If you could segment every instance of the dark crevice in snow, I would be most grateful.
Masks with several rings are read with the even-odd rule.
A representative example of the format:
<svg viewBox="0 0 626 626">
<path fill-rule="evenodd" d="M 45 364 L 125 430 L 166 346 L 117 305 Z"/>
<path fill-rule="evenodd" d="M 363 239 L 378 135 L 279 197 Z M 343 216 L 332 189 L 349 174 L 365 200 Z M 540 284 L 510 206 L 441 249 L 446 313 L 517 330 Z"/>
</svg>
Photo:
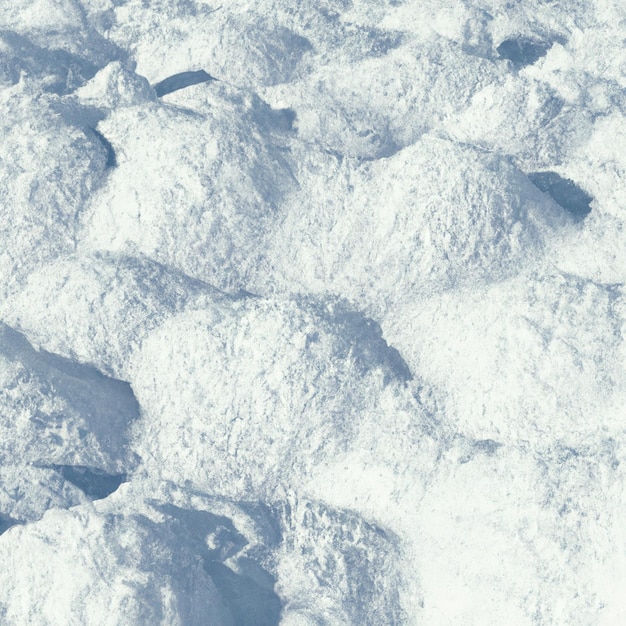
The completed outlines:
<svg viewBox="0 0 626 626">
<path fill-rule="evenodd" d="M 546 171 L 548 172 L 537 172 L 529 173 L 528 177 L 535 186 L 548 195 L 558 204 L 567 211 L 578 221 L 584 219 L 591 211 L 590 204 L 593 198 L 569 179 L 564 178 L 554 172 Z"/>
<path fill-rule="evenodd" d="M 96 128 L 99 123 L 106 118 L 106 113 L 100 108 L 92 106 L 86 106 L 71 98 L 65 98 L 61 100 L 53 101 L 50 106 L 54 111 L 60 115 L 67 124 L 81 129 L 89 138 L 93 142 L 94 137 L 98 144 L 104 148 L 105 154 L 105 168 L 117 167 L 117 160 L 115 150 L 109 140 Z"/>
<path fill-rule="evenodd" d="M 107 497 L 118 489 L 121 484 L 126 481 L 126 474 L 118 474 L 112 475 L 100 469 L 91 467 L 76 465 L 51 465 L 50 468 L 59 472 L 63 478 L 77 487 L 93 500 L 103 499 Z"/>
<path fill-rule="evenodd" d="M 264 101 L 258 99 L 252 111 L 252 118 L 257 125 L 264 129 L 271 131 L 290 131 L 294 130 L 294 124 L 297 118 L 296 112 L 290 108 L 283 108 L 275 109 L 271 107 Z"/>
<path fill-rule="evenodd" d="M 534 64 L 540 58 L 546 55 L 552 44 L 547 42 L 539 41 L 524 37 L 518 37 L 505 40 L 495 49 L 500 58 L 508 60 L 516 65 L 523 66 Z"/>
<path fill-rule="evenodd" d="M 157 96 L 161 97 L 168 94 L 185 88 L 194 85 L 212 81 L 217 79 L 213 77 L 203 70 L 189 71 L 176 74 L 169 77 L 153 85 L 155 91 Z"/>
<path fill-rule="evenodd" d="M 341 333 L 345 332 L 351 341 L 351 355 L 364 370 L 375 364 L 380 365 L 386 370 L 385 379 L 386 384 L 394 379 L 404 382 L 412 380 L 413 376 L 408 366 L 397 349 L 389 345 L 383 337 L 382 330 L 378 323 L 358 312 L 350 311 L 344 311 L 337 315 L 333 321 L 343 327 Z"/>
<path fill-rule="evenodd" d="M 201 541 L 205 546 L 204 556 L 209 560 L 217 560 L 222 561 L 236 554 L 246 546 L 248 541 L 235 527 L 231 519 L 227 517 L 202 510 L 191 510 L 182 508 L 172 504 L 164 504 L 154 501 L 150 503 L 160 512 L 177 519 L 188 535 Z M 206 547 L 205 540 L 208 535 L 214 535 L 216 546 L 212 549 Z"/>
<path fill-rule="evenodd" d="M 9 516 L 4 515 L 0 513 L 0 536 L 5 532 L 11 527 L 20 523 Z"/>
<path fill-rule="evenodd" d="M 105 150 L 106 154 L 106 160 L 105 165 L 108 169 L 108 167 L 117 167 L 117 161 L 115 151 L 112 145 L 104 135 L 94 128 L 90 128 L 91 132 L 93 133 Z"/>
<path fill-rule="evenodd" d="M 254 520 L 257 532 L 263 537 L 263 544 L 268 547 L 277 547 L 283 539 L 281 525 L 272 508 L 266 504 L 261 502 L 239 501 L 238 505 L 250 518 Z"/>
<path fill-rule="evenodd" d="M 68 125 L 83 129 L 87 128 L 91 129 L 96 127 L 98 123 L 105 119 L 106 113 L 100 108 L 93 106 L 87 106 L 74 99 L 67 98 L 57 100 L 55 99 L 50 102 L 50 106 L 55 112 L 59 114 Z"/>
</svg>

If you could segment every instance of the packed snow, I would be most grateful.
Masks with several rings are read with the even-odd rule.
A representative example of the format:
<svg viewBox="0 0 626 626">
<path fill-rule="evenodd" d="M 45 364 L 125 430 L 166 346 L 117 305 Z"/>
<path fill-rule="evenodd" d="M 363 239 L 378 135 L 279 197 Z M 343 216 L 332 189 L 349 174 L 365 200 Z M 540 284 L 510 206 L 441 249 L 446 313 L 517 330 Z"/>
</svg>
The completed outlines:
<svg viewBox="0 0 626 626">
<path fill-rule="evenodd" d="M 0 624 L 8 626 L 125 625 L 165 626 L 616 625 L 626 623 L 626 298 L 626 5 L 620 0 L 460 0 L 451 4 L 433 0 L 235 0 L 221 4 L 198 0 L 17 0 L 0 6 Z"/>
</svg>

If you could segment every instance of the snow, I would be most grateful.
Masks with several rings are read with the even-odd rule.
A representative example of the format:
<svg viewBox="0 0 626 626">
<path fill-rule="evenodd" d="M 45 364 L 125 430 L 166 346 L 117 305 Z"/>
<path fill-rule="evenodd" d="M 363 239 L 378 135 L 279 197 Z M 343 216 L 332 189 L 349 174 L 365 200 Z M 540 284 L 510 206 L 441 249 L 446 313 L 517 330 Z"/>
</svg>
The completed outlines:
<svg viewBox="0 0 626 626">
<path fill-rule="evenodd" d="M 531 2 L 322 0 L 210 3 L 204 0 L 22 0 L 0 7 L 0 623 L 7 626 L 84 624 L 281 626 L 417 624 L 607 625 L 625 623 L 626 538 L 623 531 L 626 385 L 625 220 L 626 9 L 617 0 Z"/>
<path fill-rule="evenodd" d="M 97 127 L 114 148 L 118 165 L 110 172 L 103 191 L 94 198 L 83 217 L 84 230 L 83 245 L 89 249 L 141 253 L 220 288 L 235 289 L 244 287 L 246 276 L 262 254 L 264 233 L 270 230 L 282 198 L 295 187 L 295 181 L 279 150 L 259 128 L 270 111 L 258 98 L 229 87 L 216 85 L 210 93 L 204 85 L 189 88 L 199 95 L 193 102 L 194 107 L 156 103 L 118 108 Z M 169 173 L 176 170 L 176 179 L 172 181 Z M 178 91 L 167 98 L 177 97 Z"/>
</svg>

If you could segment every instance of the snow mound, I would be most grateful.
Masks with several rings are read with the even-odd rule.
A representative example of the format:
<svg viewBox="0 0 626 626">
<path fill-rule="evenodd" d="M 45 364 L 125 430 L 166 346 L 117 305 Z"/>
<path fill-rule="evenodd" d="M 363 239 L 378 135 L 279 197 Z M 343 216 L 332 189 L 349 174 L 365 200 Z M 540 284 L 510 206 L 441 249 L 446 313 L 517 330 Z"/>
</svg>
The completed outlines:
<svg viewBox="0 0 626 626">
<path fill-rule="evenodd" d="M 386 623 L 403 619 L 398 600 L 401 584 L 398 567 L 401 546 L 396 536 L 364 521 L 352 512 L 332 509 L 319 503 L 291 495 L 271 508 L 255 502 L 234 502 L 205 496 L 162 483 L 154 486 L 138 482 L 124 486 L 112 498 L 66 511 L 48 511 L 39 522 L 9 526 L 0 543 L 0 558 L 11 565 L 1 573 L 0 610 L 4 624 L 19 624 L 25 614 L 31 624 L 63 623 L 79 614 L 82 624 L 119 623 L 120 617 L 134 624 L 196 624 L 206 619 L 219 626 L 268 626 L 299 618 L 319 623 Z M 39 582 L 59 571 L 70 571 L 73 575 L 40 593 Z"/>
<path fill-rule="evenodd" d="M 0 185 L 2 222 L 0 232 L 4 244 L 0 250 L 0 272 L 3 276 L 2 295 L 22 282 L 29 272 L 50 263 L 56 257 L 69 253 L 74 250 L 78 225 L 77 218 L 89 196 L 100 182 L 105 166 L 105 153 L 95 140 L 79 129 L 65 122 L 45 97 L 31 93 L 26 85 L 21 83 L 0 93 L 1 129 L 3 144 L 2 167 L 0 171 Z"/>
<path fill-rule="evenodd" d="M 244 286 L 246 277 L 263 253 L 264 241 L 276 216 L 281 200 L 297 186 L 280 151 L 269 140 L 269 133 L 257 119 L 270 109 L 258 99 L 217 83 L 211 83 L 188 88 L 167 97 L 173 98 L 198 89 L 193 110 L 172 105 L 149 104 L 116 110 L 97 127 L 113 145 L 119 166 L 110 172 L 105 187 L 93 198 L 85 223 L 87 245 L 94 249 L 139 253 L 221 288 L 236 290 Z"/>
<path fill-rule="evenodd" d="M 119 256 L 109 253 L 98 253 L 88 256 L 69 256 L 33 273 L 21 292 L 6 302 L 2 309 L 5 318 L 28 335 L 32 340 L 49 351 L 85 363 L 90 363 L 101 370 L 123 379 L 129 377 L 129 364 L 145 337 L 168 318 L 187 308 L 202 308 L 208 312 L 225 298 L 221 293 L 205 284 L 144 258 Z M 32 301 L 40 302 L 45 315 L 35 314 L 31 306 Z"/>
<path fill-rule="evenodd" d="M 133 0 L 115 8 L 110 33 L 111 39 L 124 49 L 129 50 L 137 65 L 137 70 L 155 82 L 178 72 L 201 67 L 219 79 L 247 88 L 253 88 L 284 83 L 310 73 L 317 67 L 332 61 L 352 62 L 368 56 L 379 56 L 400 43 L 398 34 L 381 29 L 358 15 L 353 21 L 336 19 L 345 6 L 340 2 L 301 2 L 296 6 L 285 6 L 270 2 L 257 3 L 237 2 L 227 8 L 203 3 L 161 0 L 156 7 Z"/>
<path fill-rule="evenodd" d="M 474 282 L 497 281 L 520 272 L 522 268 L 539 260 L 556 232 L 568 223 L 564 211 L 550 201 L 508 160 L 471 147 L 430 136 L 388 158 L 369 163 L 357 163 L 314 153 L 310 156 L 305 155 L 296 176 L 301 180 L 302 192 L 276 232 L 268 261 L 260 268 L 258 290 L 278 289 L 307 292 L 330 291 L 347 298 L 377 315 L 405 299 Z M 329 209 L 337 196 L 342 199 L 340 209 Z"/>
<path fill-rule="evenodd" d="M 120 108 L 126 106 L 138 105 L 155 100 L 155 95 L 146 78 L 139 75 L 129 70 L 119 60 L 109 64 L 101 70 L 89 81 L 75 91 L 73 96 L 84 106 L 89 106 L 110 109 Z"/>
<path fill-rule="evenodd" d="M 68 508 L 95 497 L 102 497 L 117 488 L 124 475 L 137 464 L 137 456 L 129 449 L 128 428 L 139 415 L 139 407 L 128 384 L 105 376 L 92 368 L 44 351 L 36 351 L 22 335 L 2 323 L 0 327 L 0 414 L 0 517 L 20 522 L 38 520 L 49 508 Z"/>
<path fill-rule="evenodd" d="M 441 468 L 432 478 L 431 487 L 421 503 L 420 511 L 411 522 L 423 588 L 423 610 L 420 617 L 425 623 L 452 624 L 471 619 L 473 623 L 557 623 L 582 625 L 594 621 L 608 625 L 618 622 L 626 609 L 623 596 L 614 581 L 624 576 L 623 558 L 614 548 L 613 538 L 621 524 L 625 503 L 623 494 L 619 486 L 623 479 L 623 446 L 610 438 L 593 441 L 582 439 L 574 449 L 559 444 L 540 451 L 526 448 L 502 447 L 490 454 L 457 455 L 463 448 L 452 448 Z"/>
<path fill-rule="evenodd" d="M 402 623 L 406 618 L 400 600 L 403 584 L 400 578 L 401 542 L 390 533 L 381 528 L 365 522 L 353 513 L 329 508 L 317 502 L 293 498 L 274 506 L 274 513 L 280 521 L 284 539 L 272 555 L 277 578 L 277 593 L 287 600 L 281 624 L 367 624 Z"/>
<path fill-rule="evenodd" d="M 420 40 L 392 49 L 386 55 L 368 58 L 352 65 L 351 72 L 346 76 L 342 62 L 328 64 L 303 79 L 264 89 L 264 97 L 275 106 L 286 106 L 296 111 L 298 118 L 297 127 L 300 139 L 344 156 L 371 159 L 387 156 L 417 141 L 423 134 L 436 127 L 446 118 L 468 106 L 472 95 L 479 89 L 496 78 L 499 72 L 498 68 L 480 58 L 466 55 L 455 47 L 437 40 Z"/>
<path fill-rule="evenodd" d="M 408 371 L 396 352 L 388 347 L 374 327 L 361 317 L 340 315 L 300 306 L 295 302 L 272 302 L 251 298 L 217 315 L 199 311 L 179 314 L 156 330 L 145 342 L 133 368 L 132 386 L 142 407 L 142 418 L 135 430 L 135 449 L 150 469 L 169 481 L 188 481 L 208 493 L 230 496 L 275 498 L 284 487 L 293 486 L 310 473 L 312 467 L 336 456 L 359 441 L 361 446 L 369 445 L 373 458 L 378 453 L 388 455 L 382 442 L 376 440 L 385 420 L 410 420 L 405 426 L 410 433 L 412 418 L 416 437 L 424 436 L 423 420 L 428 421 L 417 403 L 405 415 L 392 403 L 385 411 L 377 402 L 386 385 L 391 385 L 400 398 L 409 393 L 404 387 Z"/>
<path fill-rule="evenodd" d="M 472 437 L 502 441 L 526 441 L 538 446 L 557 439 L 573 446 L 582 435 L 617 433 L 621 428 L 621 407 L 626 389 L 623 364 L 624 297 L 620 286 L 601 284 L 549 269 L 544 269 L 484 288 L 475 287 L 442 295 L 423 302 L 419 310 L 394 311 L 383 325 L 387 337 L 403 354 L 414 371 L 419 371 L 424 379 L 440 391 L 445 413 L 459 431 Z M 429 332 L 415 333 L 415 328 L 427 328 Z"/>
</svg>

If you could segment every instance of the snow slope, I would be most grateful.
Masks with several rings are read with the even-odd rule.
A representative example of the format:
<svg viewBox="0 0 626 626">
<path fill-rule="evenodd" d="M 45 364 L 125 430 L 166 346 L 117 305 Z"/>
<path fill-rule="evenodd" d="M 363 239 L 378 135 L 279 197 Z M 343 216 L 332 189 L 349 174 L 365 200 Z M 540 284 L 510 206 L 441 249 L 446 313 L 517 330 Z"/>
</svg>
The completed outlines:
<svg viewBox="0 0 626 626">
<path fill-rule="evenodd" d="M 0 623 L 8 626 L 85 624 L 281 626 L 423 624 L 436 625 L 618 625 L 626 621 L 625 465 L 626 347 L 626 187 L 626 8 L 619 0 L 490 2 L 322 0 L 317 2 L 166 0 L 21 0 L 0 6 Z"/>
</svg>

